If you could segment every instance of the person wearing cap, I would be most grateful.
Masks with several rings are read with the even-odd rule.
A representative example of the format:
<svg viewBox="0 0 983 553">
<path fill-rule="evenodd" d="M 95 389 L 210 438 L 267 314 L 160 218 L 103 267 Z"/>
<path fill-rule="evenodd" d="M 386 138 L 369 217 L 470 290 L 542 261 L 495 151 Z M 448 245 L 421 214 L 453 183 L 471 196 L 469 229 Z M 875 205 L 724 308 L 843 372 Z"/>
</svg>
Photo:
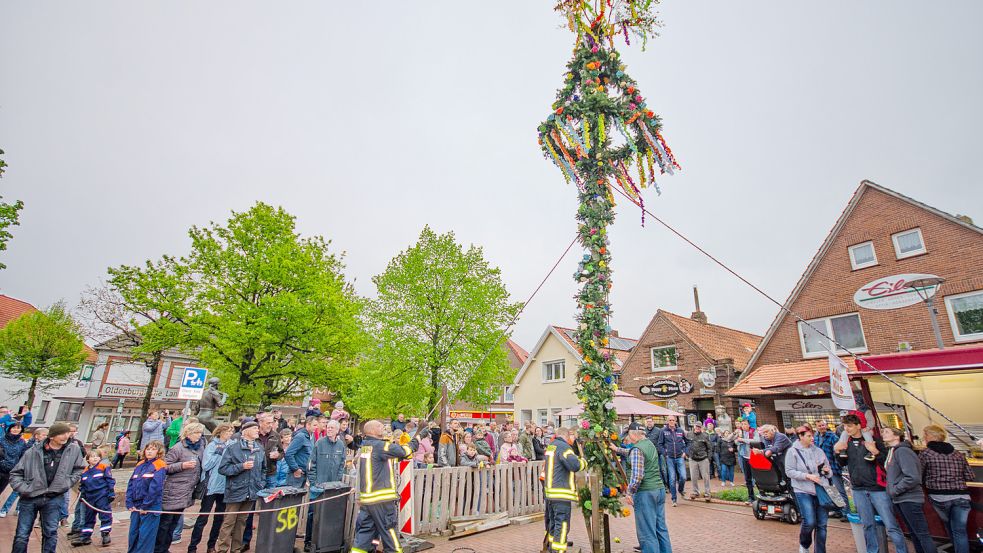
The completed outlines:
<svg viewBox="0 0 983 553">
<path fill-rule="evenodd" d="M 242 550 L 245 525 L 248 514 L 239 514 L 244 511 L 251 511 L 255 505 L 259 491 L 265 488 L 266 483 L 265 470 L 266 454 L 258 439 L 260 430 L 258 422 L 250 420 L 242 424 L 239 438 L 230 441 L 224 451 L 218 469 L 221 474 L 226 476 L 225 505 L 225 514 L 216 547 L 217 553 L 238 553 Z"/>
<path fill-rule="evenodd" d="M 751 404 L 749 403 L 744 403 L 742 406 L 742 413 L 741 418 L 748 421 L 750 428 L 756 430 L 758 425 L 756 415 Z"/>
<path fill-rule="evenodd" d="M 661 475 L 658 449 L 647 436 L 647 429 L 633 421 L 629 426 L 624 441 L 626 448 L 612 447 L 619 454 L 627 454 L 631 471 L 628 483 L 626 502 L 635 508 L 635 520 L 636 534 L 642 553 L 671 553 L 672 549 L 665 514 L 666 490 Z"/>
<path fill-rule="evenodd" d="M 693 426 L 693 430 L 689 437 L 688 452 L 690 477 L 693 485 L 693 500 L 699 496 L 699 482 L 702 478 L 704 485 L 703 497 L 708 503 L 711 499 L 710 492 L 711 481 L 710 464 L 710 458 L 713 450 L 713 446 L 708 435 L 704 430 L 703 424 L 698 421 Z"/>
<path fill-rule="evenodd" d="M 308 419 L 323 416 L 323 413 L 320 408 L 321 400 L 317 398 L 312 398 L 310 401 L 309 406 L 304 417 Z"/>
<path fill-rule="evenodd" d="M 6 407 L 2 408 L 2 409 L 7 411 L 0 416 L 0 433 L 4 433 L 11 424 L 20 424 L 24 430 L 30 427 L 33 421 L 33 416 L 28 405 L 23 405 L 16 414 L 10 412 Z"/>
<path fill-rule="evenodd" d="M 0 438 L 0 496 L 8 485 L 10 478 L 10 473 L 30 446 L 28 442 L 23 439 L 22 431 L 23 427 L 20 422 L 13 422 L 6 427 L 6 430 Z M 4 504 L 4 508 L 0 511 L 0 518 L 6 517 L 7 513 L 6 504 Z M 12 492 L 11 498 L 16 498 L 17 494 Z"/>
<path fill-rule="evenodd" d="M 42 553 L 54 553 L 56 549 L 60 507 L 65 493 L 78 482 L 86 465 L 78 444 L 69 442 L 71 428 L 63 423 L 55 423 L 50 427 L 48 438 L 28 449 L 10 473 L 10 484 L 13 490 L 20 495 L 19 512 L 12 553 L 26 553 L 30 536 L 36 519 L 40 516 L 42 533 Z"/>
</svg>

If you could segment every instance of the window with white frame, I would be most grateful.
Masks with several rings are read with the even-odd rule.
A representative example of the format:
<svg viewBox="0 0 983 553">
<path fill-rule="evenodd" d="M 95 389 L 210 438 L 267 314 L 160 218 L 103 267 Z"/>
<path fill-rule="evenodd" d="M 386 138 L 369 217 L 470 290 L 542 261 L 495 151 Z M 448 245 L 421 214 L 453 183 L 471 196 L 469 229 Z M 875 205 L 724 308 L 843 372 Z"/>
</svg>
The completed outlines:
<svg viewBox="0 0 983 553">
<path fill-rule="evenodd" d="M 799 335 L 804 358 L 817 358 L 827 355 L 827 348 L 833 352 L 834 345 L 829 343 L 823 335 L 830 337 L 843 347 L 835 349 L 835 353 L 845 353 L 845 348 L 855 353 L 866 353 L 867 347 L 859 315 L 858 313 L 848 314 L 810 320 L 805 323 L 799 322 Z"/>
<path fill-rule="evenodd" d="M 650 349 L 652 372 L 664 371 L 669 371 L 676 370 L 677 366 L 677 352 L 675 346 L 663 346 L 659 347 L 654 347 Z"/>
<path fill-rule="evenodd" d="M 565 361 L 561 360 L 557 361 L 543 362 L 543 382 L 560 382 L 565 380 Z"/>
<path fill-rule="evenodd" d="M 548 424 L 559 425 L 559 413 L 564 409 L 560 408 L 551 408 L 551 416 Z"/>
<path fill-rule="evenodd" d="M 945 303 L 954 337 L 957 342 L 979 340 L 983 339 L 983 289 L 972 292 L 945 297 Z"/>
<path fill-rule="evenodd" d="M 851 246 L 848 249 L 852 268 L 855 270 L 873 266 L 878 264 L 872 240 Z"/>
<path fill-rule="evenodd" d="M 514 391 L 512 386 L 505 386 L 503 393 L 503 402 L 509 403 L 514 401 Z"/>
<path fill-rule="evenodd" d="M 901 259 L 918 255 L 926 252 L 922 234 L 920 228 L 917 228 L 892 235 L 892 239 L 896 253 L 896 258 Z"/>
<path fill-rule="evenodd" d="M 526 422 L 530 422 L 533 420 L 532 413 L 532 409 L 524 409 L 520 411 L 520 422 L 524 423 Z"/>
<path fill-rule="evenodd" d="M 538 426 L 546 426 L 548 423 L 549 411 L 546 409 L 538 409 L 537 412 Z"/>
</svg>

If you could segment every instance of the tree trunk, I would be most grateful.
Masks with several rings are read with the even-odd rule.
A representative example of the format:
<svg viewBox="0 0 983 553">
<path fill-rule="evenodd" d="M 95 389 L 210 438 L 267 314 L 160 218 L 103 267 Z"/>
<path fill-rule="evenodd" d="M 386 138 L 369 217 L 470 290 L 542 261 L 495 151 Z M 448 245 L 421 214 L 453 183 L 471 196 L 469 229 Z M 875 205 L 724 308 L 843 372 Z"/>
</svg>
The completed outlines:
<svg viewBox="0 0 983 553">
<path fill-rule="evenodd" d="M 33 378 L 30 385 L 26 402 L 27 407 L 33 410 L 33 405 L 35 397 L 38 380 L 37 378 Z M 14 408 L 13 412 L 18 412 L 18 410 Z"/>
<path fill-rule="evenodd" d="M 140 444 L 142 440 L 143 423 L 147 418 L 149 413 L 153 391 L 155 387 L 163 352 L 159 350 L 152 353 L 150 362 L 147 363 L 150 374 L 150 378 L 142 402 L 141 409 L 140 424 L 138 428 L 137 435 L 135 443 Z"/>
<path fill-rule="evenodd" d="M 436 368 L 430 367 L 430 388 L 428 402 L 428 416 L 432 421 L 438 400 L 438 372 Z"/>
</svg>

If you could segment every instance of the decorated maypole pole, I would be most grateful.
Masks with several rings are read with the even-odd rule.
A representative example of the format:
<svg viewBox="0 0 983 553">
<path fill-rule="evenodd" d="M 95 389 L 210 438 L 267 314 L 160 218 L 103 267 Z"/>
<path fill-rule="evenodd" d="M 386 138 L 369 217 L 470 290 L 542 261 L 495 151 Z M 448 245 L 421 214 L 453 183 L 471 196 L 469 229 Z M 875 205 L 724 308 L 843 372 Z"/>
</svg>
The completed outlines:
<svg viewBox="0 0 983 553">
<path fill-rule="evenodd" d="M 614 222 L 615 188 L 637 205 L 643 206 L 642 189 L 653 187 L 658 192 L 656 177 L 680 168 L 661 133 L 661 123 L 634 80 L 629 77 L 614 44 L 622 38 L 629 45 L 633 38 L 644 46 L 659 25 L 653 9 L 658 0 L 564 0 L 556 3 L 556 10 L 563 13 L 576 38 L 572 61 L 568 62 L 564 85 L 559 91 L 551 113 L 539 127 L 539 140 L 544 156 L 560 168 L 566 181 L 577 186 L 579 202 L 577 215 L 579 240 L 586 250 L 574 278 L 583 285 L 576 299 L 579 307 L 577 341 L 583 362 L 578 373 L 577 395 L 585 407 L 580 433 L 594 486 L 580 490 L 581 506 L 587 519 L 595 553 L 609 550 L 604 513 L 623 517 L 631 512 L 621 506 L 620 493 L 626 486 L 619 460 L 609 447 L 617 437 L 613 401 L 615 389 L 609 345 L 611 307 L 608 302 L 611 280 L 611 253 L 607 229 Z"/>
</svg>

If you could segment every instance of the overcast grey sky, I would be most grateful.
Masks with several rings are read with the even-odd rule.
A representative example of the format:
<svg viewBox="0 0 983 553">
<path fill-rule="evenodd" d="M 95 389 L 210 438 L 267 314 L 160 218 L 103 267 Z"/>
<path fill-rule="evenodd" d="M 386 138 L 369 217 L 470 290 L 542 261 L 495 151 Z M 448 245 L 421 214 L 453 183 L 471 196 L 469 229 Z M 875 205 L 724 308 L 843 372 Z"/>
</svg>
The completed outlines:
<svg viewBox="0 0 983 553">
<path fill-rule="evenodd" d="M 0 292 L 43 306 L 62 298 L 75 305 L 84 286 L 99 282 L 107 267 L 187 251 L 189 226 L 223 220 L 259 200 L 283 206 L 296 216 L 301 233 L 323 235 L 347 253 L 348 274 L 363 295 L 375 293 L 370 279 L 427 224 L 484 247 L 517 300 L 528 295 L 574 235 L 575 191 L 538 151 L 535 128 L 548 112 L 571 51 L 572 40 L 547 0 L 408 2 L 211 2 L 77 1 L 23 2 L 0 0 L 0 145 L 10 166 L 0 185 L 3 197 L 27 202 L 0 274 Z M 629 71 L 664 122 L 666 136 L 685 171 L 660 180 L 663 196 L 647 195 L 648 206 L 781 300 L 787 295 L 860 181 L 867 178 L 944 210 L 983 219 L 983 133 L 983 3 L 977 1 L 757 2 L 667 0 L 660 9 L 666 27 L 646 51 L 622 47 Z M 638 209 L 622 205 L 612 237 L 614 327 L 636 338 L 657 308 L 690 314 L 692 285 L 697 283 L 710 321 L 763 334 L 777 309 L 652 222 L 641 228 Z M 573 324 L 575 250 L 529 307 L 516 330 L 515 339 L 530 349 L 547 324 Z"/>
</svg>

